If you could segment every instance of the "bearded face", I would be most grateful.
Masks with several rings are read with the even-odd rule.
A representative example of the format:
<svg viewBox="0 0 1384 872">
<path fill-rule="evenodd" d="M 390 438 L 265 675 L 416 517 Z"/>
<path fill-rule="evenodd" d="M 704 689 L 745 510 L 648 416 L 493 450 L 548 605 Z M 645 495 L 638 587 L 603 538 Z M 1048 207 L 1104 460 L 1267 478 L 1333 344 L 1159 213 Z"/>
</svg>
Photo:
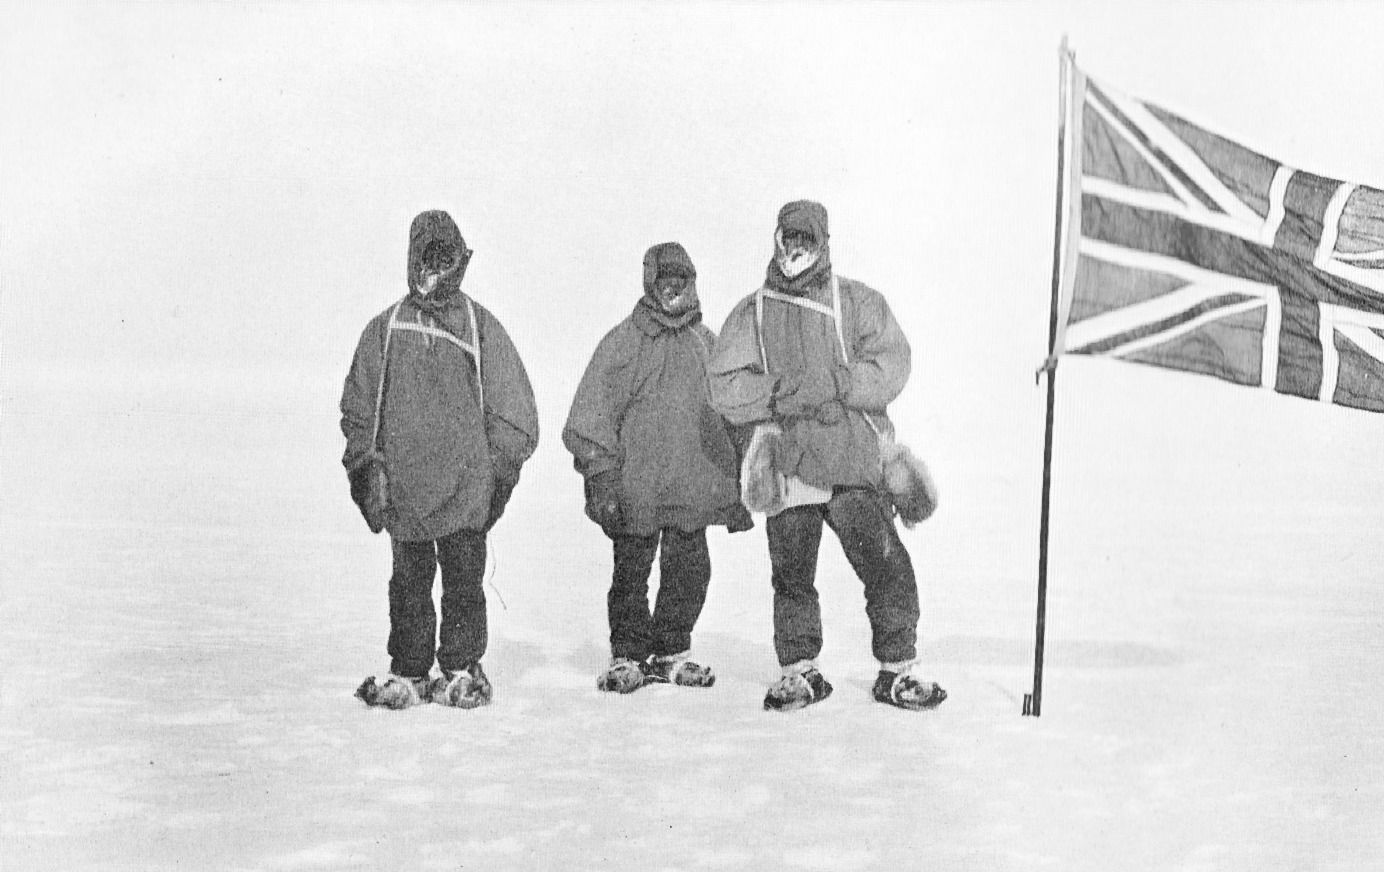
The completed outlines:
<svg viewBox="0 0 1384 872">
<path fill-rule="evenodd" d="M 777 263 L 784 276 L 791 279 L 796 277 L 812 267 L 820 257 L 821 246 L 809 232 L 793 229 L 779 231 L 776 235 Z"/>
<path fill-rule="evenodd" d="M 437 289 L 441 283 L 458 272 L 464 263 L 464 255 L 453 246 L 445 242 L 433 241 L 426 246 L 420 259 L 418 276 L 415 287 L 417 293 L 425 297 Z"/>
<path fill-rule="evenodd" d="M 697 307 L 698 301 L 694 279 L 682 272 L 661 272 L 654 282 L 652 297 L 661 310 L 667 314 L 675 316 L 684 314 Z"/>
</svg>

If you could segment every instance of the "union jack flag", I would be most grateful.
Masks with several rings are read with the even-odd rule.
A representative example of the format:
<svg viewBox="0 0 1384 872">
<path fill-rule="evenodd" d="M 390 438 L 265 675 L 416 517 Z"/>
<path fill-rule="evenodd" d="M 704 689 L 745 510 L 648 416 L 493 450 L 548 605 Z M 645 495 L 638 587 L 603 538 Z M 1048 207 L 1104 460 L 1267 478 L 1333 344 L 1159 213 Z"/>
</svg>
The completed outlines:
<svg viewBox="0 0 1384 872">
<path fill-rule="evenodd" d="M 1337 180 L 1290 167 L 1158 107 L 1091 80 L 1064 54 L 1067 71 L 1063 170 L 1067 211 L 1060 229 L 1059 314 L 1053 353 L 1100 355 L 1218 377 L 1239 384 L 1375 411 L 1384 411 L 1384 190 Z"/>
</svg>

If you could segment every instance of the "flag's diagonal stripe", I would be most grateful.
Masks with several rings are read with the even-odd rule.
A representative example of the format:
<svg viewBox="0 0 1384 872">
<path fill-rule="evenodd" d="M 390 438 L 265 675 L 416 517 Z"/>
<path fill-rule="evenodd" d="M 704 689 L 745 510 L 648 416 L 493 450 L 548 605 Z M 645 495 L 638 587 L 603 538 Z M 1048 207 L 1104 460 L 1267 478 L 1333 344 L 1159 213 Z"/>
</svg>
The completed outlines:
<svg viewBox="0 0 1384 872">
<path fill-rule="evenodd" d="M 1129 186 L 1104 178 L 1084 174 L 1081 180 L 1081 192 L 1153 210 L 1182 215 L 1190 211 L 1182 200 L 1168 194 Z"/>
<path fill-rule="evenodd" d="M 1356 252 L 1337 252 L 1333 255 L 1337 260 L 1344 261 L 1348 263 L 1384 263 L 1384 249 L 1377 249 L 1375 250 Z"/>
<path fill-rule="evenodd" d="M 1314 263 L 1319 268 L 1331 274 L 1384 294 L 1384 275 L 1380 274 L 1374 264 L 1384 263 L 1381 259 L 1382 251 L 1362 253 L 1342 253 L 1334 251 L 1339 235 L 1339 229 L 1344 210 L 1352 194 L 1360 186 L 1343 182 L 1336 190 L 1328 204 L 1323 219 L 1323 232 Z"/>
<path fill-rule="evenodd" d="M 1088 194 L 1132 206 L 1175 216 L 1185 221 L 1214 229 L 1255 243 L 1264 244 L 1262 224 L 1248 225 L 1244 222 L 1222 213 L 1209 211 L 1193 206 L 1166 194 L 1145 191 L 1094 176 L 1083 176 L 1081 183 L 1082 193 Z"/>
<path fill-rule="evenodd" d="M 1080 245 L 1080 253 L 1113 264 L 1133 268 L 1158 272 L 1179 277 L 1191 284 L 1208 286 L 1215 285 L 1231 292 L 1264 297 L 1276 293 L 1276 285 L 1218 270 L 1210 269 L 1167 255 L 1139 249 L 1090 237 L 1082 237 Z"/>
<path fill-rule="evenodd" d="M 1174 164 L 1164 156 L 1156 152 L 1155 147 L 1140 131 L 1136 129 L 1103 92 L 1088 79 L 1087 93 L 1092 99 L 1086 103 L 1096 110 L 1109 124 L 1111 128 L 1123 136 L 1130 146 L 1143 157 L 1150 167 L 1160 175 L 1173 191 L 1187 203 L 1199 201 L 1210 209 L 1215 203 L 1203 192 L 1194 189 L 1190 179 Z"/>
<path fill-rule="evenodd" d="M 1384 276 L 1377 270 L 1341 262 L 1336 256 L 1318 266 L 1321 270 L 1337 278 L 1368 289 L 1376 294 L 1384 295 Z"/>
<path fill-rule="evenodd" d="M 1176 315 L 1218 295 L 1236 295 L 1253 298 L 1235 311 L 1246 311 L 1260 304 L 1265 308 L 1265 321 L 1261 352 L 1261 386 L 1272 389 L 1276 386 L 1282 307 L 1278 286 L 1206 269 L 1172 257 L 1126 248 L 1086 237 L 1081 240 L 1080 251 L 1082 255 L 1125 267 L 1172 275 L 1189 283 L 1184 288 L 1134 306 L 1126 307 L 1069 325 L 1064 347 L 1072 348 L 1098 341 L 1121 331 L 1127 332 L 1152 321 L 1175 318 Z M 1203 322 L 1198 322 L 1177 333 L 1143 342 L 1139 347 L 1164 341 L 1198 326 Z M 1126 354 L 1139 349 L 1121 348 L 1119 352 Z M 1216 318 L 1233 313 L 1227 309 L 1223 309 Z"/>
<path fill-rule="evenodd" d="M 1384 364 L 1384 340 L 1376 333 L 1365 328 L 1351 325 L 1338 326 L 1338 332 L 1347 338 L 1365 354 L 1379 362 Z"/>
<path fill-rule="evenodd" d="M 1368 312 L 1345 306 L 1323 303 L 1320 307 L 1322 312 L 1323 320 L 1328 320 L 1337 325 L 1347 325 L 1360 327 L 1367 330 L 1384 330 L 1384 312 Z"/>
<path fill-rule="evenodd" d="M 1069 331 L 1068 349 L 1085 351 L 1114 337 L 1127 335 L 1145 328 L 1150 324 L 1175 321 L 1194 309 L 1204 306 L 1211 300 L 1231 298 L 1236 302 L 1245 300 L 1247 295 L 1233 290 L 1209 284 L 1193 283 L 1154 298 L 1099 314 L 1072 324 Z"/>
<path fill-rule="evenodd" d="M 1335 332 L 1343 336 L 1356 346 L 1364 354 L 1384 364 L 1384 340 L 1370 328 L 1361 325 L 1336 323 Z M 1335 402 L 1341 367 L 1340 353 L 1329 333 L 1323 341 L 1323 386 L 1319 399 L 1328 402 Z M 1324 313 L 1322 321 L 1327 323 L 1329 319 Z"/>
<path fill-rule="evenodd" d="M 1264 300 L 1257 298 L 1246 299 L 1243 295 L 1218 293 L 1217 289 L 1193 288 L 1184 290 L 1193 290 L 1204 299 L 1170 316 L 1154 321 L 1148 321 L 1072 348 L 1072 353 L 1093 354 L 1126 355 L 1180 336 L 1208 322 L 1264 306 Z M 1101 325 L 1107 328 L 1113 325 Z"/>
<path fill-rule="evenodd" d="M 1133 128 L 1137 129 L 1154 151 L 1170 163 L 1191 188 L 1202 193 L 1202 201 L 1214 208 L 1251 225 L 1260 226 L 1264 219 L 1239 198 L 1238 194 L 1226 186 L 1195 150 L 1147 109 L 1142 102 L 1116 90 L 1102 91 L 1102 95 L 1112 103 Z"/>
<path fill-rule="evenodd" d="M 1124 342 L 1114 344 L 1102 353 L 1118 357 L 1127 356 L 1167 342 L 1186 334 L 1210 322 L 1265 306 L 1264 301 L 1256 299 L 1233 303 L 1227 301 L 1241 298 L 1231 295 L 1211 301 L 1186 313 L 1181 318 L 1169 320 L 1157 325 L 1150 325 L 1151 329 L 1129 337 Z"/>
<path fill-rule="evenodd" d="M 1384 364 L 1384 339 L 1372 330 L 1364 326 L 1349 324 L 1338 324 L 1336 330 L 1349 339 L 1365 353 Z"/>
<path fill-rule="evenodd" d="M 1134 246 L 1158 255 L 1196 262 L 1199 266 L 1234 277 L 1286 287 L 1303 296 L 1318 301 L 1345 302 L 1365 311 L 1380 310 L 1384 305 L 1384 275 L 1379 271 L 1356 267 L 1333 260 L 1321 267 L 1292 254 L 1217 228 L 1188 224 L 1179 216 L 1105 200 L 1103 209 L 1084 202 L 1082 211 L 1084 239 L 1105 241 L 1120 247 Z"/>
<path fill-rule="evenodd" d="M 1362 352 L 1384 363 L 1384 340 L 1374 331 L 1384 329 L 1384 313 L 1369 313 L 1354 309 L 1330 304 L 1322 304 L 1320 308 L 1319 335 L 1323 360 L 1322 383 L 1319 395 L 1321 401 L 1333 403 L 1340 372 L 1340 353 L 1335 344 L 1335 334 L 1339 333 L 1360 348 Z"/>
<path fill-rule="evenodd" d="M 1083 176 L 1081 182 L 1082 193 L 1136 208 L 1172 216 L 1186 222 L 1237 237 L 1248 242 L 1270 248 L 1285 215 L 1284 197 L 1289 179 L 1294 171 L 1281 167 L 1271 188 L 1271 205 L 1269 218 L 1262 224 L 1252 226 L 1228 216 L 1191 207 L 1169 195 L 1132 188 L 1099 177 Z M 1384 251 L 1345 255 L 1331 251 L 1323 258 L 1320 246 L 1313 266 L 1331 275 L 1384 295 L 1384 276 L 1374 265 L 1384 265 Z M 1335 243 L 1340 214 L 1339 208 L 1333 221 L 1331 214 L 1327 216 L 1332 248 Z M 1340 208 L 1348 197 L 1348 192 L 1341 200 Z"/>
</svg>

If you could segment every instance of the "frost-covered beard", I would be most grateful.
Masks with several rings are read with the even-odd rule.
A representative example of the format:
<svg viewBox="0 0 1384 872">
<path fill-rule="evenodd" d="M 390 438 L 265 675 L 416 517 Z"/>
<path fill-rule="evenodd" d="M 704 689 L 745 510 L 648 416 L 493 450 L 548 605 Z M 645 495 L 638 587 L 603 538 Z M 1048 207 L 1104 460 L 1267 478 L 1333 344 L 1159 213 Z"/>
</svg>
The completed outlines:
<svg viewBox="0 0 1384 872">
<path fill-rule="evenodd" d="M 777 262 L 780 270 L 787 279 L 793 279 L 810 269 L 820 257 L 821 248 L 813 242 L 794 233 L 786 241 L 783 233 L 780 229 L 776 234 Z"/>
<path fill-rule="evenodd" d="M 414 290 L 418 294 L 423 297 L 427 297 L 439 287 L 444 279 L 456 272 L 457 266 L 442 272 L 423 269 L 420 274 Z"/>
<path fill-rule="evenodd" d="M 687 313 L 698 307 L 698 299 L 694 280 L 680 276 L 673 277 L 661 277 L 655 281 L 654 289 L 651 295 L 654 301 L 664 313 L 673 316 L 679 316 Z"/>
<path fill-rule="evenodd" d="M 428 244 L 421 257 L 417 270 L 417 277 L 414 283 L 414 291 L 420 296 L 425 298 L 432 294 L 445 284 L 454 282 L 449 282 L 464 266 L 465 259 L 449 246 L 438 242 L 433 242 Z"/>
</svg>

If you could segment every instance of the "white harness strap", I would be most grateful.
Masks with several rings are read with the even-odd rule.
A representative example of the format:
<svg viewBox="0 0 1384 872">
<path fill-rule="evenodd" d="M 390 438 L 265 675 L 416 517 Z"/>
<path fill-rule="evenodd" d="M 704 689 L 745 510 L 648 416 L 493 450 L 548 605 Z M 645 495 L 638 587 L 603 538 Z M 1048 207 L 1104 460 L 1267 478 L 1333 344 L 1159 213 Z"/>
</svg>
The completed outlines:
<svg viewBox="0 0 1384 872">
<path fill-rule="evenodd" d="M 403 298 L 391 308 L 389 323 L 391 328 L 386 330 L 382 355 L 381 375 L 378 383 L 374 414 L 374 420 L 371 446 L 373 451 L 378 449 L 378 442 L 382 401 L 385 383 L 385 375 L 387 368 L 390 340 L 392 333 L 392 326 L 395 322 L 398 310 L 402 304 Z"/>
<path fill-rule="evenodd" d="M 830 306 L 802 297 L 786 294 L 762 287 L 755 293 L 755 304 L 757 335 L 761 357 L 761 363 L 766 373 L 768 372 L 767 351 L 763 334 L 763 315 L 765 298 L 776 300 L 818 312 L 832 319 L 837 337 L 843 364 L 850 364 L 848 347 L 844 335 L 841 297 L 838 277 L 833 275 L 831 280 L 832 302 Z M 880 430 L 868 413 L 862 412 L 862 416 L 871 429 L 880 437 Z"/>
<path fill-rule="evenodd" d="M 768 298 L 814 310 L 829 316 L 834 314 L 833 308 L 805 297 L 791 295 L 766 288 L 760 288 L 761 293 Z M 833 276 L 833 289 L 837 287 L 835 278 Z"/>
<path fill-rule="evenodd" d="M 767 353 L 762 330 L 765 297 L 775 300 L 815 311 L 832 319 L 836 333 L 843 363 L 850 363 L 848 348 L 844 337 L 841 299 L 838 278 L 833 274 L 831 287 L 832 291 L 832 302 L 831 306 L 803 297 L 786 294 L 763 287 L 756 292 L 755 301 L 757 336 L 761 357 L 761 363 L 767 373 Z"/>
<path fill-rule="evenodd" d="M 482 361 L 478 323 L 473 302 L 469 296 L 463 296 L 467 309 L 473 346 L 470 352 L 475 365 L 479 405 L 483 415 L 485 410 L 484 383 L 482 369 Z"/>
<path fill-rule="evenodd" d="M 425 334 L 449 342 L 461 349 L 474 358 L 476 350 L 474 345 L 468 343 L 445 330 L 415 322 L 397 321 L 390 324 L 390 331 L 400 330 Z"/>
<path fill-rule="evenodd" d="M 393 332 L 399 330 L 420 333 L 445 340 L 460 348 L 471 357 L 475 366 L 479 405 L 483 414 L 485 409 L 484 386 L 482 371 L 480 341 L 474 303 L 469 297 L 465 297 L 472 342 L 468 343 L 445 330 L 420 323 L 398 320 L 398 312 L 404 300 L 397 302 L 391 310 L 386 332 L 382 357 L 381 375 L 377 389 L 372 447 L 378 447 L 381 412 L 390 341 Z"/>
<path fill-rule="evenodd" d="M 699 358 L 704 368 L 709 367 L 711 351 L 705 340 L 699 334 L 694 327 L 691 332 L 702 349 L 703 353 Z"/>
<path fill-rule="evenodd" d="M 832 315 L 842 355 L 843 363 L 849 363 L 849 354 L 844 337 L 841 297 L 838 278 L 833 274 L 832 281 Z"/>
<path fill-rule="evenodd" d="M 768 374 L 767 354 L 762 330 L 764 297 L 768 289 L 760 288 L 755 295 L 756 335 L 761 358 L 761 364 L 764 372 Z"/>
</svg>

